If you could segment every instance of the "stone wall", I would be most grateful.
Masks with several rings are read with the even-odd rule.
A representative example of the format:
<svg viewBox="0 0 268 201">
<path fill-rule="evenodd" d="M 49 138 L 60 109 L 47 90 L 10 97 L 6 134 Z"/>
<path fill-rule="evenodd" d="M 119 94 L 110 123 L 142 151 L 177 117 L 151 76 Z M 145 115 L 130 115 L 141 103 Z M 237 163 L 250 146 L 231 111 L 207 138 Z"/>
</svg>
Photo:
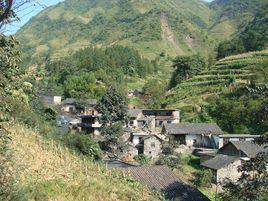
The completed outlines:
<svg viewBox="0 0 268 201">
<path fill-rule="evenodd" d="M 217 180 L 218 184 L 220 182 L 224 182 L 224 180 L 229 179 L 234 182 L 238 180 L 241 175 L 241 172 L 238 172 L 238 168 L 241 164 L 241 160 L 238 160 L 229 165 L 225 167 L 218 170 L 217 173 Z"/>
<path fill-rule="evenodd" d="M 161 152 L 161 141 L 156 137 L 155 136 L 151 136 L 150 138 L 144 140 L 144 154 L 149 157 L 156 158 L 158 157 Z"/>
</svg>

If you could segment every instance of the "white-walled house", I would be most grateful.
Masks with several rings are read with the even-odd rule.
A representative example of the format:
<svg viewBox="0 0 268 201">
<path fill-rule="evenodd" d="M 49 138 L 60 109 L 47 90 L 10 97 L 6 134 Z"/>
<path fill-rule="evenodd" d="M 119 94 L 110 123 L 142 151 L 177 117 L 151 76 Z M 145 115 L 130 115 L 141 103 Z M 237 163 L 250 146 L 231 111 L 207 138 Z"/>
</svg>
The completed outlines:
<svg viewBox="0 0 268 201">
<path fill-rule="evenodd" d="M 149 134 L 145 132 L 139 131 L 141 132 L 133 132 L 131 135 L 131 141 L 135 147 L 137 145 L 142 141 L 143 137 L 148 136 Z"/>
<path fill-rule="evenodd" d="M 82 129 L 83 130 L 88 133 L 93 133 L 94 135 L 98 135 L 100 134 L 100 130 L 101 126 L 102 126 L 98 120 L 98 117 L 101 115 L 83 115 L 79 116 L 81 119 L 81 123 L 79 124 Z"/>
<path fill-rule="evenodd" d="M 177 142 L 178 144 L 182 144 L 187 146 L 190 147 L 197 147 L 216 148 L 216 144 L 213 138 L 213 135 L 218 135 L 223 134 L 223 132 L 219 127 L 217 124 L 209 123 L 175 123 L 173 124 L 164 124 L 163 128 L 162 129 L 162 134 L 167 136 L 170 140 Z"/>
<path fill-rule="evenodd" d="M 216 156 L 202 163 L 201 162 L 201 166 L 212 170 L 213 174 L 213 183 L 217 184 L 221 184 L 227 179 L 228 179 L 234 182 L 238 180 L 241 175 L 241 172 L 238 171 L 238 167 L 241 165 L 241 161 L 239 157 L 226 155 L 221 154 L 217 154 Z"/>
<path fill-rule="evenodd" d="M 222 184 L 223 183 L 225 179 L 229 179 L 234 182 L 236 182 L 239 177 L 241 176 L 241 172 L 238 171 L 238 168 L 243 162 L 256 157 L 258 153 L 262 152 L 266 152 L 267 154 L 268 148 L 267 150 L 267 145 L 260 145 L 251 141 L 229 141 L 229 142 L 219 149 L 217 154 L 213 157 L 212 158 L 208 158 L 208 160 L 201 160 L 201 166 L 208 168 L 212 170 L 214 174 L 214 182 Z"/>
<path fill-rule="evenodd" d="M 165 109 L 131 109 L 128 111 L 128 115 L 130 119 L 128 126 L 136 128 L 141 128 L 145 127 L 152 128 L 152 129 L 156 127 L 160 128 L 165 124 L 179 123 L 180 121 L 180 112 L 179 110 Z"/>
<path fill-rule="evenodd" d="M 221 135 L 214 135 L 213 137 L 217 146 L 218 150 L 219 149 L 228 143 L 228 142 L 233 141 L 253 141 L 255 139 L 260 137 L 260 135 L 241 134 L 225 134 Z"/>
</svg>

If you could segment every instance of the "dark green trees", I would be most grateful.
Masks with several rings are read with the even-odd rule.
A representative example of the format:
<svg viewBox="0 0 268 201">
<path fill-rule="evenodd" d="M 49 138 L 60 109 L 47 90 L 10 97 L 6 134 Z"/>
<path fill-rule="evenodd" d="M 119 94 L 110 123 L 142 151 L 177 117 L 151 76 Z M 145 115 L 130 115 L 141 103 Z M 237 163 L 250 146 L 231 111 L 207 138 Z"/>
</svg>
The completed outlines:
<svg viewBox="0 0 268 201">
<path fill-rule="evenodd" d="M 143 100 L 146 106 L 150 108 L 161 108 L 161 102 L 165 96 L 165 87 L 163 83 L 157 79 L 152 79 L 145 83 L 145 84 L 143 88 Z"/>
<path fill-rule="evenodd" d="M 262 8 L 256 15 L 253 21 L 247 25 L 243 31 L 239 32 L 237 36 L 236 36 L 232 39 L 228 41 L 224 41 L 220 43 L 217 49 L 218 55 L 217 54 L 218 59 L 228 56 L 245 52 L 254 51 L 258 51 L 263 49 L 267 46 L 268 40 L 268 3 L 264 4 Z"/>
<path fill-rule="evenodd" d="M 46 93 L 59 94 L 63 93 L 68 97 L 101 98 L 106 86 L 112 86 L 123 85 L 126 76 L 139 77 L 144 77 L 154 72 L 157 67 L 157 63 L 153 63 L 146 59 L 143 59 L 138 52 L 130 48 L 116 45 L 105 49 L 95 48 L 90 47 L 80 50 L 73 54 L 60 60 L 47 63 L 46 67 L 47 75 L 43 81 L 43 84 L 39 86 L 48 92 Z"/>
<path fill-rule="evenodd" d="M 111 87 L 110 87 L 102 97 L 98 104 L 96 108 L 102 115 L 100 118 L 100 122 L 101 122 L 103 126 L 101 132 L 101 133 L 105 140 L 103 144 L 103 149 L 108 150 L 114 152 L 122 147 L 120 144 L 120 138 L 123 134 L 123 130 L 122 125 L 126 122 L 127 116 L 127 107 L 126 102 L 123 96 L 115 89 Z"/>
<path fill-rule="evenodd" d="M 183 80 L 186 80 L 197 74 L 203 70 L 205 69 L 206 65 L 205 59 L 202 56 L 198 55 L 194 55 L 192 56 L 179 56 L 175 58 L 173 62 L 173 66 L 175 69 L 175 70 L 172 76 L 170 84 L 170 88 L 174 87 L 175 86 Z"/>
</svg>

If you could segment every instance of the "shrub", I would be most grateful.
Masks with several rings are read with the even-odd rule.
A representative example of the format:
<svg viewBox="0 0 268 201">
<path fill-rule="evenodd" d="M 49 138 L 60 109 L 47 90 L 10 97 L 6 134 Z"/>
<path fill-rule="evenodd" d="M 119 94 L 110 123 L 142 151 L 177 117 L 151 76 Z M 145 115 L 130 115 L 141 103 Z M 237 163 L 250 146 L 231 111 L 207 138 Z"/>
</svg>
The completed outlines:
<svg viewBox="0 0 268 201">
<path fill-rule="evenodd" d="M 182 162 L 181 157 L 178 155 L 172 155 L 168 156 L 162 155 L 158 160 L 156 163 L 156 165 L 166 165 L 172 169 L 173 171 L 173 169 L 177 169 L 181 168 Z"/>
<path fill-rule="evenodd" d="M 138 154 L 140 155 L 134 156 L 134 160 L 135 160 L 141 164 L 143 165 L 151 163 L 150 162 L 150 158 L 143 154 Z"/>
<path fill-rule="evenodd" d="M 211 170 L 207 169 L 202 169 L 195 173 L 195 180 L 193 181 L 196 186 L 203 187 L 211 187 L 211 185 L 213 181 L 213 172 Z"/>
<path fill-rule="evenodd" d="M 96 160 L 102 159 L 101 158 L 101 150 L 99 146 L 90 136 L 86 135 L 75 134 L 75 135 L 70 134 L 67 139 L 67 143 L 70 147 L 75 149 L 80 152 L 80 153 Z"/>
</svg>

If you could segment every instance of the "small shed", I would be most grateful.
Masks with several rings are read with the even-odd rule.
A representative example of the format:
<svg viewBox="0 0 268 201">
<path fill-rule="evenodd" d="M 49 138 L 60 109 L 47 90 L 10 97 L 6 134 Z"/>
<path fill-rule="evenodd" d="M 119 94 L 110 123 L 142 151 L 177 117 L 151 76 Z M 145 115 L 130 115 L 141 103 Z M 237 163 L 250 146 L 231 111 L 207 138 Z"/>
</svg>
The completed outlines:
<svg viewBox="0 0 268 201">
<path fill-rule="evenodd" d="M 232 156 L 220 154 L 217 154 L 216 156 L 212 158 L 201 163 L 201 166 L 208 168 L 212 170 L 214 176 L 213 180 L 215 184 L 222 183 L 227 179 L 229 179 L 234 182 L 238 180 L 241 175 L 241 172 L 238 171 L 238 167 L 241 165 L 241 161 L 239 157 Z"/>
</svg>

